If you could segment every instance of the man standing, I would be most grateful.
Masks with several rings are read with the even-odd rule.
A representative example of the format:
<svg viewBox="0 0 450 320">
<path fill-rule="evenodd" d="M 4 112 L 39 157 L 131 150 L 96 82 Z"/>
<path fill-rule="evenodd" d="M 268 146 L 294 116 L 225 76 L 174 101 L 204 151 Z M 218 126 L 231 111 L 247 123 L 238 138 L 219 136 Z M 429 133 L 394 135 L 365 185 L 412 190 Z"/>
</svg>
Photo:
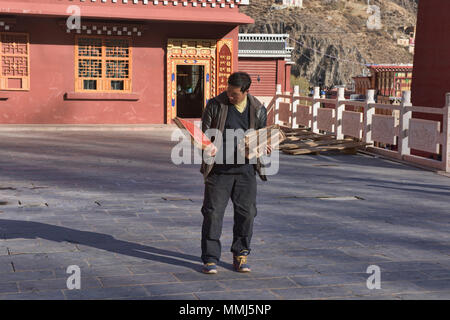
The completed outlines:
<svg viewBox="0 0 450 320">
<path fill-rule="evenodd" d="M 205 150 L 208 156 L 214 157 L 214 162 L 209 163 L 203 162 L 201 168 L 205 181 L 204 201 L 201 211 L 203 215 L 202 236 L 201 242 L 203 267 L 202 272 L 209 274 L 217 273 L 217 265 L 221 255 L 221 244 L 220 239 L 224 214 L 230 197 L 234 208 L 233 242 L 231 248 L 234 269 L 239 272 L 251 272 L 250 268 L 247 262 L 247 257 L 250 253 L 250 245 L 253 227 L 253 221 L 257 213 L 256 206 L 256 171 L 263 181 L 267 180 L 261 169 L 261 163 L 258 158 L 255 164 L 251 164 L 248 159 L 238 162 L 237 137 L 230 139 L 226 132 L 228 130 L 240 130 L 244 132 L 251 128 L 256 130 L 266 127 L 267 115 L 266 108 L 255 98 L 249 94 L 251 79 L 247 73 L 237 72 L 229 77 L 227 91 L 209 101 L 202 115 L 202 131 L 206 133 L 207 129 L 218 129 L 222 134 L 222 141 L 215 141 L 211 148 Z M 267 147 L 267 153 L 271 153 L 271 148 Z"/>
</svg>

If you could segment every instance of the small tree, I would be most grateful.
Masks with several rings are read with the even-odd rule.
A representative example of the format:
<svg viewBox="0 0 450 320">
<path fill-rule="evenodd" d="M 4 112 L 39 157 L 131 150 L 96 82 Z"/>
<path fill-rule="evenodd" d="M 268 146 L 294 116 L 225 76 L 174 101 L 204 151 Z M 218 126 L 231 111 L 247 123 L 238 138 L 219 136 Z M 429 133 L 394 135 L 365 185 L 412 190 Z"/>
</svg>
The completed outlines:
<svg viewBox="0 0 450 320">
<path fill-rule="evenodd" d="M 298 85 L 300 90 L 300 93 L 303 94 L 309 94 L 309 92 L 311 85 L 309 81 L 305 78 L 300 76 L 296 77 L 295 75 L 291 75 L 290 80 L 291 78 L 291 86 L 293 87 L 296 85 Z"/>
</svg>

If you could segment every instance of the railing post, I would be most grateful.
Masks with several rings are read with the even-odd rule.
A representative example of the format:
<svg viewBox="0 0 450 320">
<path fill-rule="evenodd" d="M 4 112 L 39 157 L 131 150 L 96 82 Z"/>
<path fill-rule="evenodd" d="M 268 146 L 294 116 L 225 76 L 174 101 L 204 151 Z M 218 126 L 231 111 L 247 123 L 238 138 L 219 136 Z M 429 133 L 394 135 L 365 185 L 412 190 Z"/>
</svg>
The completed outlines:
<svg viewBox="0 0 450 320">
<path fill-rule="evenodd" d="M 367 95 L 366 104 L 364 107 L 364 142 L 373 144 L 372 137 L 372 117 L 375 113 L 375 109 L 371 104 L 375 103 L 374 96 L 375 98 L 375 90 L 372 89 L 367 91 Z"/>
<path fill-rule="evenodd" d="M 317 127 L 318 110 L 320 107 L 320 102 L 318 101 L 316 101 L 316 99 L 320 99 L 320 87 L 314 87 L 313 104 L 312 108 L 311 125 L 311 129 L 313 133 L 319 133 L 318 126 Z"/>
<path fill-rule="evenodd" d="M 342 125 L 343 112 L 345 109 L 345 88 L 338 88 L 338 96 L 336 101 L 335 112 L 335 129 L 336 139 L 339 140 L 344 138 Z"/>
<path fill-rule="evenodd" d="M 280 99 L 282 99 L 277 97 L 275 102 L 275 106 L 274 119 L 275 119 L 274 124 L 280 124 L 279 117 L 279 115 Z M 276 96 L 281 95 L 282 95 L 282 88 L 281 84 L 277 84 L 276 91 Z"/>
<path fill-rule="evenodd" d="M 288 126 L 290 123 L 292 127 L 292 93 L 288 91 L 287 90 L 284 94 L 287 96 L 289 96 L 289 98 L 285 99 L 284 102 L 289 104 L 289 111 L 288 122 Z"/>
<path fill-rule="evenodd" d="M 398 148 L 401 156 L 406 155 L 410 155 L 409 140 L 409 127 L 410 121 L 412 117 L 412 112 L 410 108 L 408 108 L 412 106 L 411 99 L 411 91 L 403 91 L 402 98 L 400 113 L 399 126 L 399 144 Z"/>
<path fill-rule="evenodd" d="M 442 154 L 443 168 L 446 172 L 450 172 L 450 137 L 449 139 L 450 131 L 450 93 L 446 93 L 446 106 L 444 107 L 443 120 L 443 135 L 444 137 L 442 145 Z"/>
<path fill-rule="evenodd" d="M 297 98 L 300 96 L 300 92 L 299 87 L 300 86 L 296 85 L 294 86 L 294 90 L 292 102 L 292 114 L 291 112 L 292 118 L 292 128 L 296 128 L 298 127 L 297 120 L 297 110 L 299 102 L 298 98 L 297 101 L 295 98 Z"/>
</svg>

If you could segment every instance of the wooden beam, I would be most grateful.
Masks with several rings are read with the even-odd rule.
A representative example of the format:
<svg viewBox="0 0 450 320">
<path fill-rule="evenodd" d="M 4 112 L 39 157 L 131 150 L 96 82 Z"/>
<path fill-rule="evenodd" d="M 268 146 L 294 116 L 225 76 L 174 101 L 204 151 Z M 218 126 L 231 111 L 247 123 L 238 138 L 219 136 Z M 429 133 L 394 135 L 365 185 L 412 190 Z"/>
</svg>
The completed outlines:
<svg viewBox="0 0 450 320">
<path fill-rule="evenodd" d="M 335 150 L 342 150 L 352 148 L 360 147 L 369 144 L 362 142 L 354 142 L 350 143 L 347 143 L 329 146 L 322 146 L 306 148 L 302 148 L 289 150 L 281 150 L 285 153 L 293 155 L 307 154 L 317 152 Z"/>
</svg>

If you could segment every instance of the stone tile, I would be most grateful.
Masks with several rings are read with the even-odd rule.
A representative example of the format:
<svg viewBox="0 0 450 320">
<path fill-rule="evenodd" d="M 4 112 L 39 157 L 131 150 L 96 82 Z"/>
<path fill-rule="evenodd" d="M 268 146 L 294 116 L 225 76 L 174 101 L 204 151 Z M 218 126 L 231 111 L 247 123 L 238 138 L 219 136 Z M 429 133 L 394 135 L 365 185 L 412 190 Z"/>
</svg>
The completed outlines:
<svg viewBox="0 0 450 320">
<path fill-rule="evenodd" d="M 0 284 L 0 294 L 9 293 L 13 293 L 18 292 L 18 288 L 16 283 L 14 282 L 3 282 L 1 283 Z"/>
<path fill-rule="evenodd" d="M 127 275 L 131 274 L 127 266 L 118 264 L 116 265 L 98 266 L 80 267 L 81 277 L 91 277 L 112 276 L 116 276 Z M 68 277 L 67 268 L 58 268 L 53 270 L 57 278 L 61 278 Z"/>
<path fill-rule="evenodd" d="M 352 296 L 344 298 L 338 298 L 335 300 L 400 300 L 402 299 L 398 296 L 394 295 L 386 295 L 378 294 L 375 294 L 371 295 L 362 295 Z"/>
<path fill-rule="evenodd" d="M 426 280 L 422 281 L 412 281 L 414 284 L 426 291 L 449 291 L 450 289 L 450 278 L 445 278 L 447 279 Z"/>
<path fill-rule="evenodd" d="M 337 264 L 317 265 L 311 265 L 310 268 L 316 272 L 325 275 L 329 275 L 345 273 L 363 273 L 367 271 L 367 269 L 371 264 L 364 262 L 358 262 L 356 263 L 341 263 Z M 383 269 L 380 270 L 383 272 Z"/>
<path fill-rule="evenodd" d="M 180 272 L 173 273 L 174 276 L 182 282 L 199 281 L 208 281 L 229 280 L 238 281 L 242 280 L 246 280 L 250 278 L 254 278 L 255 276 L 253 272 L 249 274 L 240 273 L 225 269 L 223 269 L 219 264 L 218 269 L 218 273 L 214 275 L 206 275 L 201 272 L 201 265 L 199 265 L 198 271 Z"/>
<path fill-rule="evenodd" d="M 55 243 L 45 242 L 43 243 L 38 243 L 34 245 L 29 246 L 25 246 L 17 244 L 12 246 L 8 245 L 9 251 L 11 255 L 25 254 L 36 253 L 53 253 L 74 252 L 79 251 L 77 247 L 73 244 L 67 243 Z"/>
<path fill-rule="evenodd" d="M 127 285 L 142 285 L 160 283 L 178 282 L 177 278 L 172 275 L 168 273 L 149 273 L 151 274 L 131 275 L 115 276 L 101 277 L 99 278 L 104 288 L 105 287 L 111 287 Z"/>
<path fill-rule="evenodd" d="M 13 272 L 13 268 L 11 264 L 11 261 L 7 261 L 10 260 L 10 256 L 5 256 L 3 261 L 0 260 L 0 276 L 2 273 L 6 273 Z M 0 256 L 1 259 L 3 257 L 1 256 Z"/>
<path fill-rule="evenodd" d="M 389 248 L 383 249 L 382 253 L 392 260 L 403 261 L 413 260 L 419 257 L 423 260 L 438 260 L 444 258 L 446 255 L 440 252 L 435 252 L 426 249 L 422 250 L 418 249 L 406 249 L 402 247 L 398 248 Z"/>
<path fill-rule="evenodd" d="M 148 296 L 147 291 L 141 286 L 128 286 L 124 287 L 104 288 L 99 288 L 76 290 L 63 290 L 64 294 L 68 300 L 89 300 L 112 299 L 135 298 L 140 297 L 144 297 Z"/>
<path fill-rule="evenodd" d="M 48 253 L 27 254 L 11 256 L 11 260 L 13 261 L 15 270 L 18 271 L 46 270 L 50 270 L 59 267 L 67 267 L 71 265 L 77 265 L 80 267 L 88 265 L 85 260 L 88 256 L 77 252 L 71 253 Z"/>
<path fill-rule="evenodd" d="M 414 294 L 404 294 L 394 295 L 397 297 L 402 300 L 450 300 L 450 291 L 444 291 L 446 292 L 441 292 L 437 293 L 429 292 Z"/>
<path fill-rule="evenodd" d="M 3 300 L 65 300 L 65 297 L 60 289 L 56 291 L 34 292 L 21 293 L 11 294 L 0 294 L 0 301 Z"/>
<path fill-rule="evenodd" d="M 273 265 L 268 267 L 252 267 L 252 277 L 257 278 L 279 277 L 280 276 L 308 276 L 310 277 L 318 275 L 316 274 L 318 273 L 312 270 L 307 267 L 299 267 L 287 265 L 284 269 Z"/>
<path fill-rule="evenodd" d="M 246 290 L 244 291 L 234 291 L 218 292 L 214 292 L 196 293 L 194 294 L 198 299 L 203 300 L 252 300 L 250 301 L 257 300 L 277 300 L 280 298 L 269 290 Z"/>
<path fill-rule="evenodd" d="M 217 281 L 206 281 L 204 282 L 197 282 L 179 283 L 157 284 L 145 286 L 146 290 L 150 293 L 151 296 L 172 294 L 208 292 L 213 291 L 224 291 L 227 289 Z"/>
<path fill-rule="evenodd" d="M 346 274 L 332 275 L 319 275 L 312 277 L 289 277 L 298 285 L 304 287 L 319 286 L 340 285 L 356 283 L 363 283 L 365 284 L 369 275 L 360 273 L 344 273 Z"/>
<path fill-rule="evenodd" d="M 198 298 L 193 294 L 175 294 L 171 295 L 162 295 L 158 296 L 142 297 L 124 298 L 120 298 L 116 300 L 179 300 L 198 300 Z"/>
<path fill-rule="evenodd" d="M 28 281 L 21 281 L 17 283 L 21 292 L 25 292 L 29 291 L 38 292 L 53 290 L 62 289 L 67 289 L 67 280 L 70 275 L 69 274 L 67 278 L 57 279 L 34 280 Z M 98 288 L 102 286 L 99 280 L 95 278 L 85 277 L 81 277 L 81 288 Z"/>
<path fill-rule="evenodd" d="M 450 259 L 444 259 L 446 260 L 442 259 L 444 260 L 437 260 L 436 263 L 437 263 L 441 266 L 447 268 L 447 269 L 450 268 Z"/>
<path fill-rule="evenodd" d="M 226 280 L 218 281 L 223 285 L 231 290 L 238 290 L 261 289 L 285 288 L 296 287 L 297 285 L 295 282 L 286 277 L 284 278 L 274 278 L 252 279 L 242 279 L 238 281 L 234 280 Z"/>
<path fill-rule="evenodd" d="M 298 261 L 299 265 L 307 266 L 308 265 L 315 265 L 330 264 L 334 264 L 336 263 L 327 257 L 317 256 L 288 256 L 291 257 L 293 261 L 294 260 Z M 252 264 L 254 264 L 253 261 L 256 258 L 252 258 Z"/>
<path fill-rule="evenodd" d="M 128 265 L 128 268 L 132 274 L 138 274 L 159 273 L 163 273 L 169 271 L 173 273 L 191 273 L 200 272 L 202 264 L 201 266 L 200 262 L 194 269 L 189 267 L 190 268 L 180 265 L 170 265 L 163 263 L 148 261 L 139 265 Z"/>
<path fill-rule="evenodd" d="M 40 271 L 30 271 L 14 272 L 4 273 L 0 275 L 0 283 L 5 282 L 19 281 L 34 280 L 50 279 L 55 278 L 55 274 L 53 271 L 49 270 L 44 270 Z"/>
<path fill-rule="evenodd" d="M 346 285 L 347 288 L 352 291 L 355 296 L 360 295 L 372 295 L 389 294 L 410 293 L 414 293 L 423 292 L 424 290 L 418 286 L 411 282 L 407 281 L 396 281 L 390 282 L 381 280 L 381 289 L 368 289 L 366 283 L 358 284 L 354 284 Z"/>
<path fill-rule="evenodd" d="M 450 269 L 441 269 L 439 270 L 422 270 L 421 272 L 425 274 L 427 278 L 432 279 L 446 279 L 450 278 Z"/>
<path fill-rule="evenodd" d="M 195 261 L 188 255 L 184 255 L 183 253 L 172 251 L 166 253 L 162 253 L 163 251 L 151 251 L 135 250 L 136 257 L 130 256 L 118 256 L 118 263 L 129 266 L 137 266 L 152 263 L 159 263 L 165 266 L 166 270 L 164 271 L 181 270 L 178 268 L 182 267 L 185 270 L 198 270 L 200 263 Z"/>
<path fill-rule="evenodd" d="M 385 272 L 381 271 L 381 281 L 404 281 L 402 280 L 411 281 L 417 280 L 430 279 L 429 278 L 426 273 L 425 273 L 421 271 L 403 271 L 389 272 Z"/>
<path fill-rule="evenodd" d="M 345 297 L 352 297 L 354 294 L 345 286 L 325 286 L 327 287 L 303 288 L 276 289 L 271 291 L 283 299 L 290 300 L 302 300 L 321 299 L 325 298 L 330 299 L 335 299 Z"/>
<path fill-rule="evenodd" d="M 393 272 L 397 271 L 402 272 L 408 271 L 429 270 L 442 270 L 444 267 L 437 262 L 433 261 L 420 261 L 413 260 L 409 261 L 404 261 L 382 262 L 376 264 L 381 268 L 381 272 Z"/>
</svg>

